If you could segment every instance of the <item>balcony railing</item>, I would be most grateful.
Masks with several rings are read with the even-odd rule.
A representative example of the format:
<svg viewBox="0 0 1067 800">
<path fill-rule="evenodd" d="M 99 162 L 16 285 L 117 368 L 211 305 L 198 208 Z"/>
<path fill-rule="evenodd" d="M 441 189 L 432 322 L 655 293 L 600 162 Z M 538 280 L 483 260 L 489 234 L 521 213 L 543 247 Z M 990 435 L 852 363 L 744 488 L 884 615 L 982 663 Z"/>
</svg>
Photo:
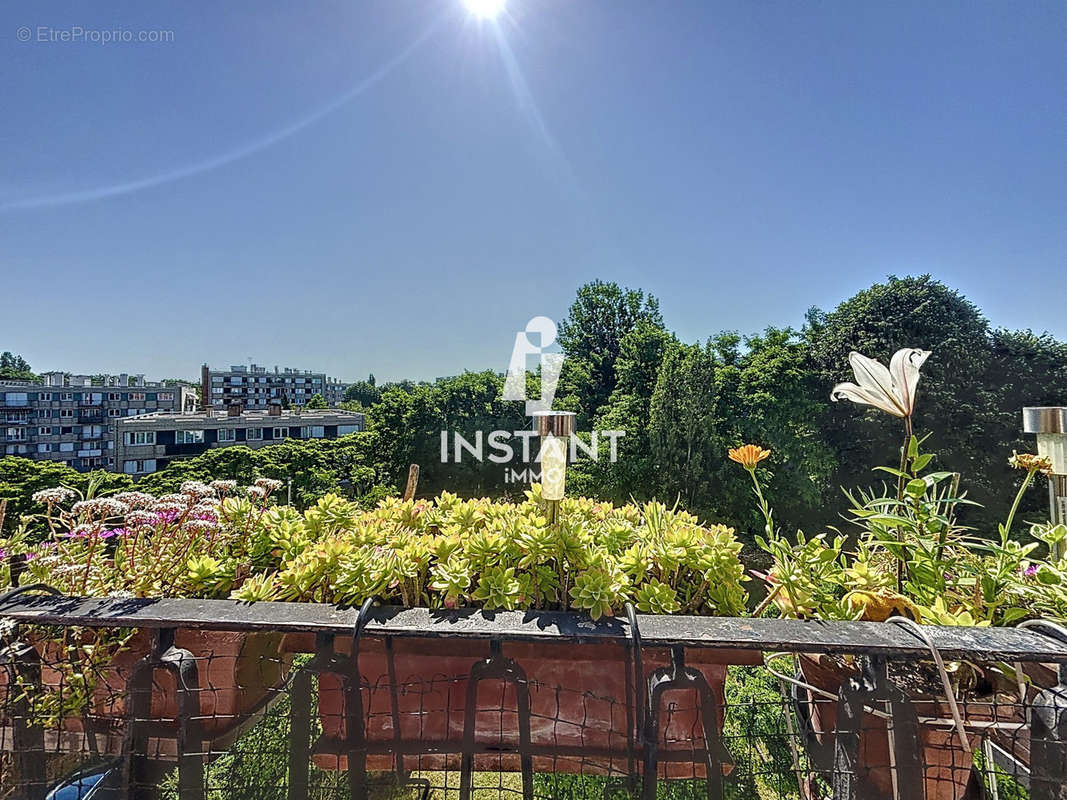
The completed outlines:
<svg viewBox="0 0 1067 800">
<path fill-rule="evenodd" d="M 534 798 L 867 798 L 1062 797 L 1067 778 L 1067 641 L 1055 626 L 1020 629 L 943 628 L 857 622 L 832 623 L 626 614 L 596 621 L 568 613 L 406 609 L 171 599 L 82 599 L 22 593 L 0 600 L 0 615 L 19 625 L 0 658 L 0 750 L 9 752 L 0 783 L 22 797 L 42 797 L 65 782 L 122 797 Z M 988 667 L 1003 680 L 985 693 L 972 689 L 950 703 L 941 681 L 973 667 Z M 94 632 L 124 637 L 125 647 L 103 658 Z M 89 671 L 85 652 L 98 654 Z"/>
</svg>

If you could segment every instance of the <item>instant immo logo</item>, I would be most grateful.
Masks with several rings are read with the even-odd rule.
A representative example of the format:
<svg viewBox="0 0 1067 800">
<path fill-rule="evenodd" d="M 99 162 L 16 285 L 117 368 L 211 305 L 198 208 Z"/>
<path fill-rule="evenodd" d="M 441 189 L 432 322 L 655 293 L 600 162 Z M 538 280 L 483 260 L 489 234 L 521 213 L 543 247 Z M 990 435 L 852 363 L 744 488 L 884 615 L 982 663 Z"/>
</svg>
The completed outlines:
<svg viewBox="0 0 1067 800">
<path fill-rule="evenodd" d="M 525 412 L 527 416 L 551 410 L 565 357 L 562 353 L 547 353 L 543 351 L 555 343 L 558 329 L 552 319 L 539 315 L 528 322 L 525 329 L 516 334 L 503 391 L 503 399 L 513 401 L 525 401 Z M 541 397 L 537 399 L 527 399 L 527 363 L 530 356 L 539 356 L 541 376 Z M 531 334 L 539 338 L 538 344 L 534 344 L 530 339 Z"/>
<path fill-rule="evenodd" d="M 502 400 L 524 402 L 525 415 L 529 417 L 552 411 L 565 360 L 564 353 L 549 350 L 556 342 L 558 330 L 554 320 L 544 316 L 533 317 L 515 337 L 504 382 Z M 461 463 L 467 459 L 481 463 L 487 461 L 504 466 L 504 483 L 536 482 L 541 480 L 541 446 L 536 431 L 532 428 L 521 430 L 474 431 L 472 439 L 456 431 L 441 431 L 441 463 Z M 617 443 L 626 433 L 620 430 L 594 431 L 584 434 L 576 433 L 569 436 L 568 460 L 573 463 L 581 458 L 597 461 L 604 457 L 613 464 L 617 459 Z M 528 370 L 540 374 L 540 397 L 530 398 L 527 393 Z"/>
</svg>

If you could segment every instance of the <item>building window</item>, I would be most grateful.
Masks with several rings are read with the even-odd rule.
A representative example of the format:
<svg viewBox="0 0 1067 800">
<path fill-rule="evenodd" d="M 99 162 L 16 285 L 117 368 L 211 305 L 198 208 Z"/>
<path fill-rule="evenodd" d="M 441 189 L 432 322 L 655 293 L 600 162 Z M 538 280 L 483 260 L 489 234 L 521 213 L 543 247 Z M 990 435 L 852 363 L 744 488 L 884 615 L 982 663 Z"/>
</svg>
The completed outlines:
<svg viewBox="0 0 1067 800">
<path fill-rule="evenodd" d="M 122 409 L 112 408 L 107 411 L 109 417 L 122 417 Z"/>
<path fill-rule="evenodd" d="M 124 440 L 126 445 L 152 445 L 156 443 L 156 431 L 132 431 L 124 433 Z"/>
<path fill-rule="evenodd" d="M 277 440 L 287 438 L 289 434 L 289 429 L 286 427 L 274 427 L 273 430 L 273 439 Z"/>
<path fill-rule="evenodd" d="M 248 428 L 246 431 L 246 441 L 258 441 L 263 439 L 263 428 Z"/>
<path fill-rule="evenodd" d="M 73 393 L 62 393 L 60 397 L 61 401 L 73 401 L 74 397 Z"/>
<path fill-rule="evenodd" d="M 305 426 L 301 428 L 301 438 L 307 439 L 316 438 L 323 438 L 325 434 L 324 431 L 324 426 Z"/>
<path fill-rule="evenodd" d="M 204 430 L 177 430 L 175 439 L 177 444 L 199 444 L 204 442 Z"/>
<path fill-rule="evenodd" d="M 7 436 L 9 440 L 16 441 L 25 441 L 25 428 L 7 428 Z"/>
<path fill-rule="evenodd" d="M 232 442 L 236 441 L 236 429 L 218 429 L 218 442 Z"/>
<path fill-rule="evenodd" d="M 144 392 L 134 392 L 129 394 L 129 401 L 144 401 L 146 396 Z"/>
<path fill-rule="evenodd" d="M 6 395 L 6 404 L 10 406 L 23 406 L 28 405 L 28 393 L 7 392 Z"/>
<path fill-rule="evenodd" d="M 162 392 L 158 394 L 158 401 L 173 401 L 174 397 L 173 392 Z"/>
<path fill-rule="evenodd" d="M 51 435 L 52 431 L 52 427 L 45 427 L 43 426 L 38 428 L 38 436 L 46 436 Z"/>
<path fill-rule="evenodd" d="M 358 425 L 338 425 L 338 435 L 341 436 L 359 432 L 361 431 L 361 427 Z"/>
<path fill-rule="evenodd" d="M 51 401 L 52 397 L 52 393 L 48 392 L 40 394 L 38 399 L 41 401 Z"/>
<path fill-rule="evenodd" d="M 70 426 L 64 426 L 60 428 L 60 435 L 67 435 L 72 434 L 74 428 Z"/>
<path fill-rule="evenodd" d="M 74 418 L 74 409 L 60 409 L 60 418 Z"/>
<path fill-rule="evenodd" d="M 63 442 L 59 444 L 59 452 L 74 452 L 74 442 Z"/>
<path fill-rule="evenodd" d="M 121 401 L 121 394 L 116 392 L 109 392 L 108 395 L 108 401 Z"/>
<path fill-rule="evenodd" d="M 48 443 L 43 444 L 37 444 L 37 453 L 48 453 L 52 451 L 52 444 Z"/>
<path fill-rule="evenodd" d="M 148 460 L 128 460 L 123 462 L 123 472 L 127 474 L 142 474 L 156 471 L 156 462 L 153 458 Z"/>
</svg>

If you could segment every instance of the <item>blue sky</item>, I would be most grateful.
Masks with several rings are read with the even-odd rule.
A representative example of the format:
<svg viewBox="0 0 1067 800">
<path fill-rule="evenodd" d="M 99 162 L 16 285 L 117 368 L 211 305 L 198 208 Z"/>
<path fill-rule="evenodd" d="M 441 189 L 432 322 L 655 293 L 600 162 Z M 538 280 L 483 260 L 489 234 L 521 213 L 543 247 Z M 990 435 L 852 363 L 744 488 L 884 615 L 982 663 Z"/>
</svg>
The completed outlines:
<svg viewBox="0 0 1067 800">
<path fill-rule="evenodd" d="M 515 332 L 538 313 L 562 319 L 578 285 L 596 277 L 642 287 L 660 297 L 667 323 L 689 341 L 729 328 L 751 333 L 769 324 L 800 324 L 809 305 L 828 307 L 888 274 L 930 272 L 966 293 L 998 325 L 1046 330 L 1067 339 L 1067 5 L 1060 0 L 1016 3 L 512 0 L 496 25 L 471 18 L 459 0 L 350 0 L 346 2 L 24 2 L 0 10 L 0 348 L 22 352 L 36 368 L 195 376 L 200 362 L 282 364 L 327 370 L 342 377 L 424 378 L 487 367 L 505 369 Z M 79 26 L 84 31 L 172 31 L 169 43 L 56 41 Z"/>
</svg>

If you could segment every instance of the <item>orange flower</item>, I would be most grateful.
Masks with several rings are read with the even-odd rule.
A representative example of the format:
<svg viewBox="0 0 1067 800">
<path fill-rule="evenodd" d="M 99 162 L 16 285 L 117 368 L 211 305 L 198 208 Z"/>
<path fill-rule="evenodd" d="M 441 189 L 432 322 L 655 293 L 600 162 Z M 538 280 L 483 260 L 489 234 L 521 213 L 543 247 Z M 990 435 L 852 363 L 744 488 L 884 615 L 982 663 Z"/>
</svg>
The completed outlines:
<svg viewBox="0 0 1067 800">
<path fill-rule="evenodd" d="M 1048 476 L 1052 476 L 1052 464 L 1050 459 L 1046 457 L 1027 453 L 1020 454 L 1013 451 L 1013 455 L 1009 462 L 1012 467 L 1031 472 L 1040 472 Z"/>
<path fill-rule="evenodd" d="M 772 452 L 763 449 L 757 445 L 750 444 L 737 448 L 730 449 L 727 456 L 732 460 L 740 464 L 747 470 L 753 470 L 759 462 L 769 457 Z"/>
</svg>

